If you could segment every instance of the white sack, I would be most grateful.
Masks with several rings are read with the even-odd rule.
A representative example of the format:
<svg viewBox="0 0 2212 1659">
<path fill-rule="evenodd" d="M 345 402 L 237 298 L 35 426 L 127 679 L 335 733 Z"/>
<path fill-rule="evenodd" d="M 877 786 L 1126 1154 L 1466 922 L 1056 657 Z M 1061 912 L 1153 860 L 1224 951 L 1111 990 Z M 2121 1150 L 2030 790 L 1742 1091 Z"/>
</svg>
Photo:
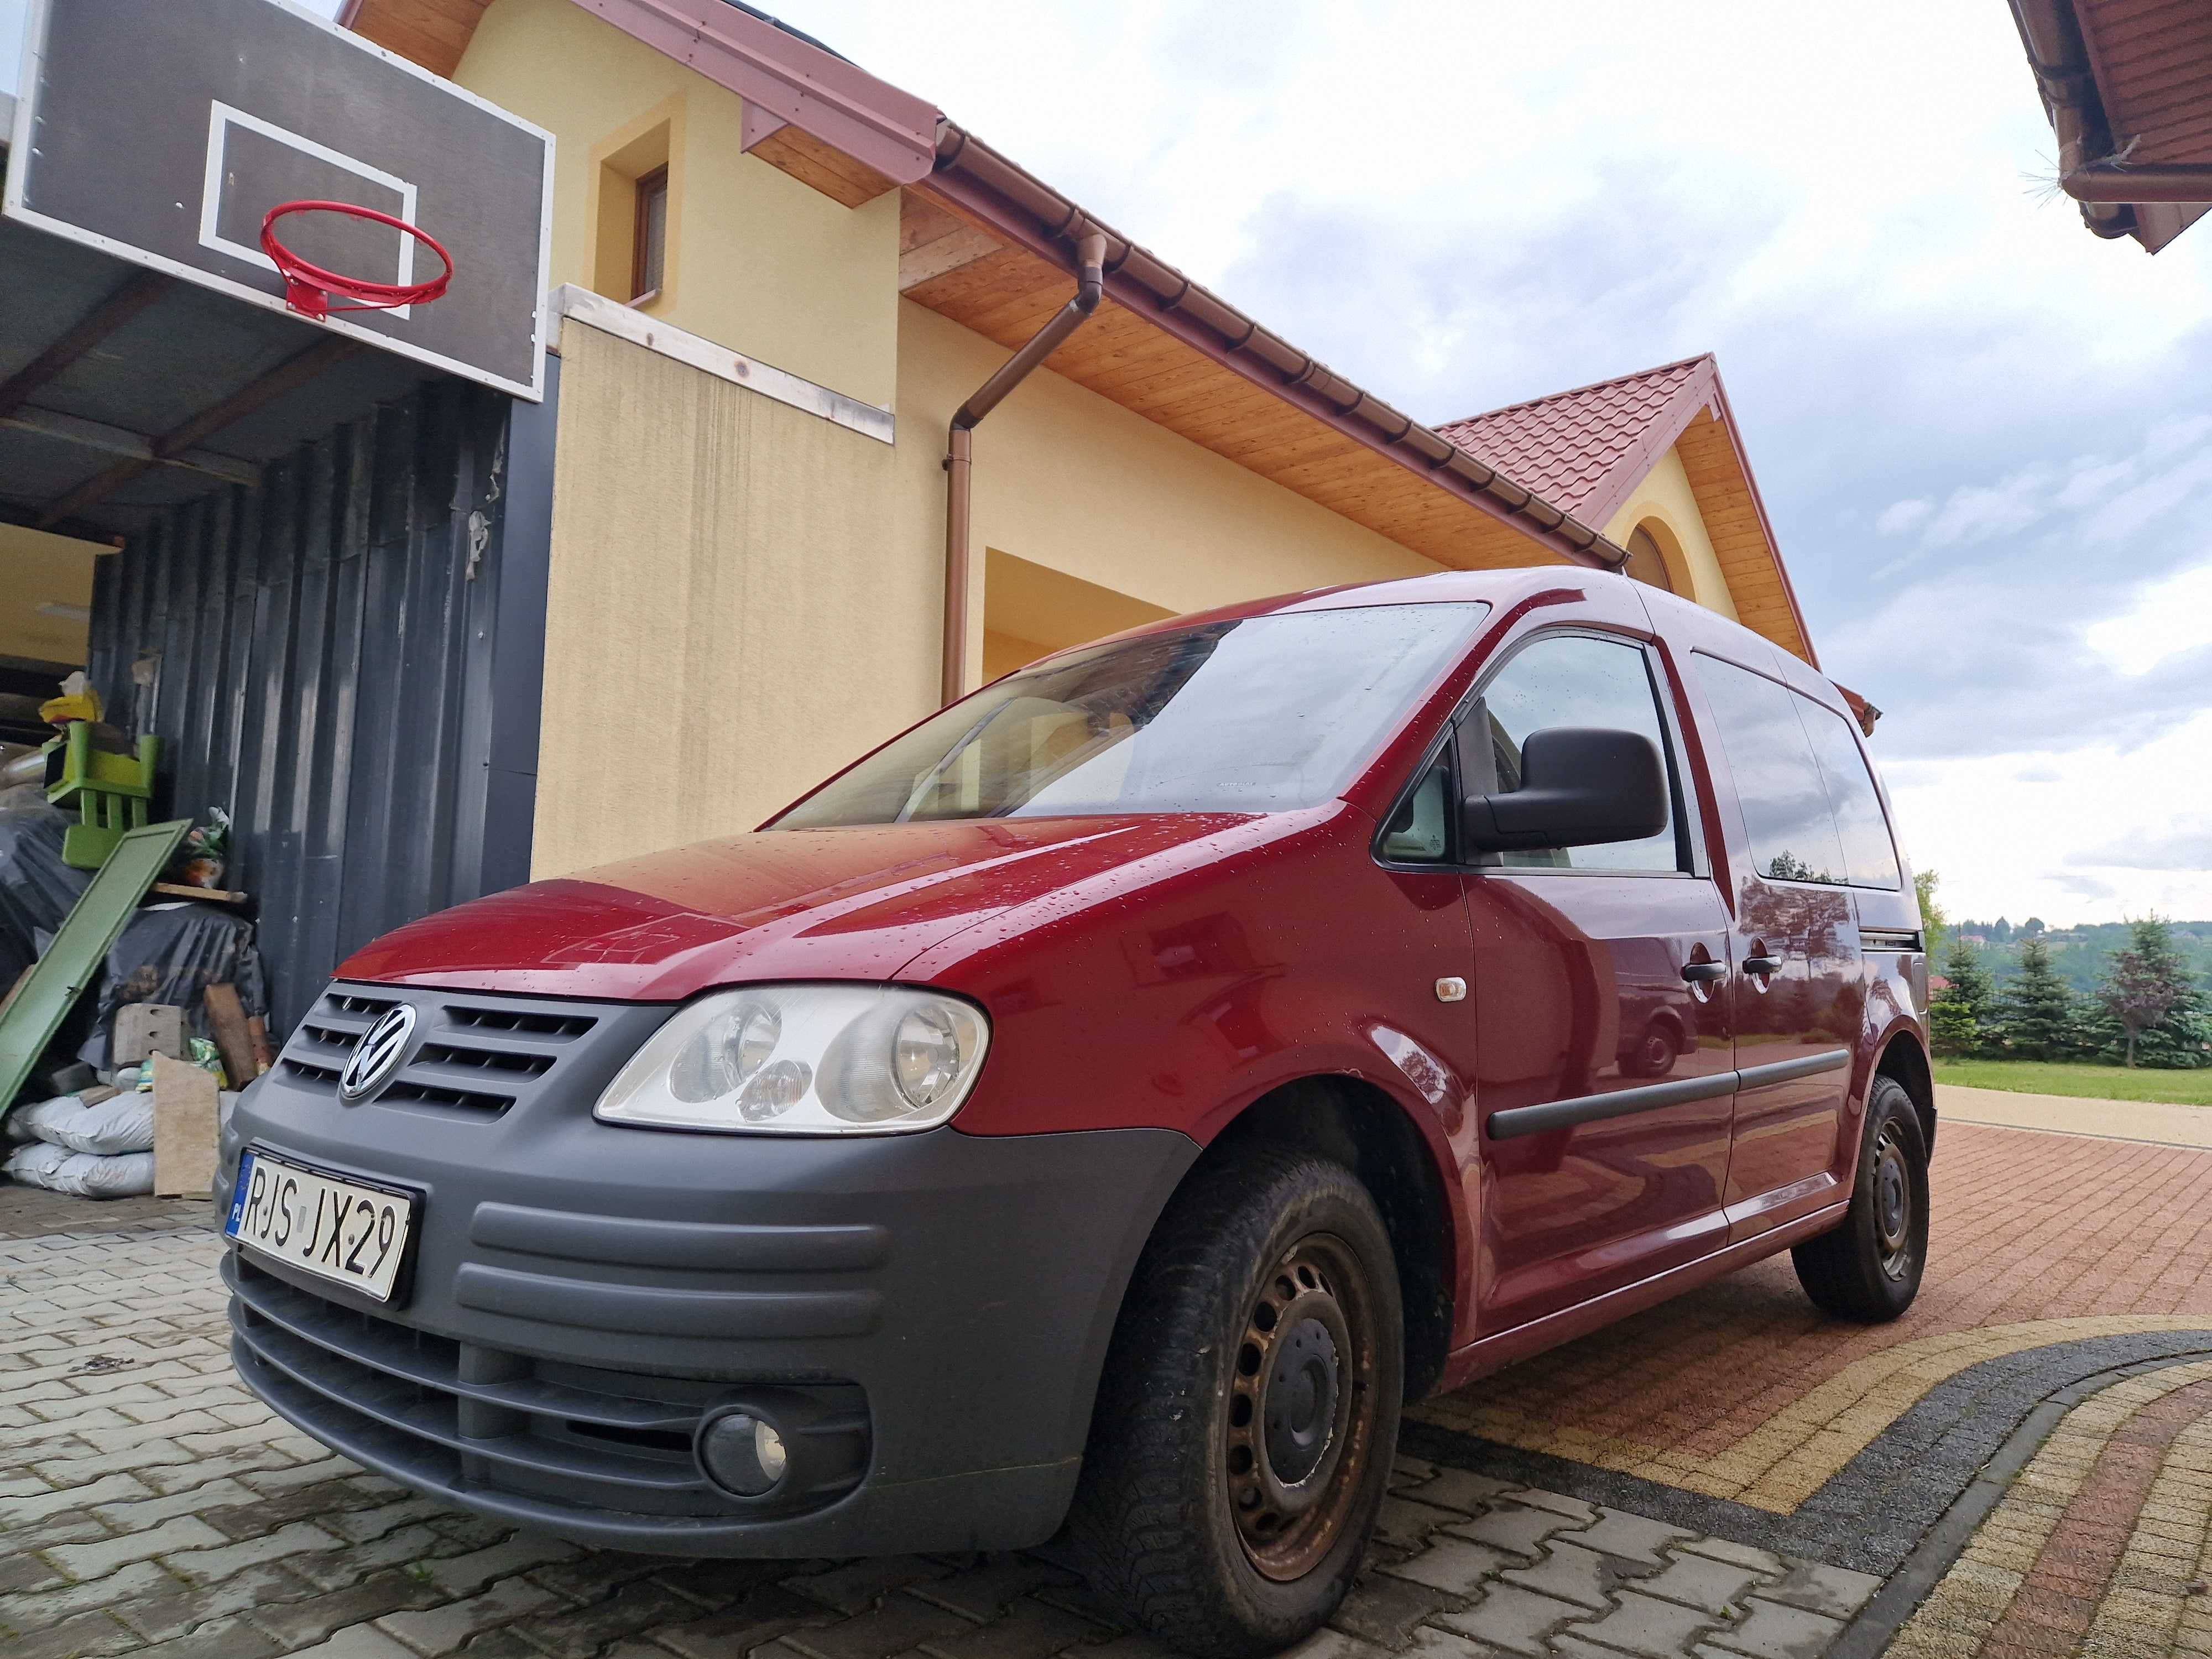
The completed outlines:
<svg viewBox="0 0 2212 1659">
<path fill-rule="evenodd" d="M 110 1156 L 70 1152 L 66 1148 L 40 1141 L 17 1149 L 1 1167 L 13 1180 L 73 1195 L 105 1199 L 151 1194 L 154 1183 L 154 1155 L 150 1151 Z"/>
<path fill-rule="evenodd" d="M 9 1137 L 16 1141 L 35 1139 L 79 1152 L 108 1155 L 151 1152 L 154 1143 L 154 1105 L 151 1093 L 125 1092 L 87 1107 L 76 1095 L 64 1096 L 14 1109 L 6 1120 Z"/>
</svg>

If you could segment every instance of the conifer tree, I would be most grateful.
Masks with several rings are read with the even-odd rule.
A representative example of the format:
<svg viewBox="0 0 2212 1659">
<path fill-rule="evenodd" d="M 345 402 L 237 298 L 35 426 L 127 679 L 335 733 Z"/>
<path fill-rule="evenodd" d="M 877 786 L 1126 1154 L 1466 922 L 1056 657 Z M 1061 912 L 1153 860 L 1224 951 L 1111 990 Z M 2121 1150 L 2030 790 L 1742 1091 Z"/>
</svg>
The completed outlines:
<svg viewBox="0 0 2212 1659">
<path fill-rule="evenodd" d="M 1931 1000 L 1932 1033 L 1940 1051 L 1954 1055 L 1968 1055 L 1984 1052 L 1993 1047 L 1999 1033 L 1992 981 L 1978 950 L 1956 935 L 1944 962 L 1944 975 L 1949 984 Z"/>
<path fill-rule="evenodd" d="M 2039 938 L 2026 936 L 2020 945 L 2018 975 L 2003 988 L 1999 1000 L 2008 1056 L 2040 1060 L 2062 1060 L 2072 1050 L 2077 1015 L 2074 994 L 2053 969 L 2049 948 Z"/>
</svg>

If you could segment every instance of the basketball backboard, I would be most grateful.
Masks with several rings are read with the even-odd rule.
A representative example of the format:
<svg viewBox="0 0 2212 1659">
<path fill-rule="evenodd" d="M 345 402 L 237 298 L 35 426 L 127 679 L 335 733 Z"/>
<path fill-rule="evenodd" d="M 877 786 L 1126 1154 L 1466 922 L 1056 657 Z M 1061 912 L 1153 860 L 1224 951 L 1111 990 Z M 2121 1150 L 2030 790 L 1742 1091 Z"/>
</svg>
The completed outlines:
<svg viewBox="0 0 2212 1659">
<path fill-rule="evenodd" d="M 530 124 L 284 0 L 31 0 L 4 198 L 6 216 L 273 310 L 284 311 L 284 283 L 258 244 L 263 214 L 283 201 L 327 198 L 376 209 L 421 227 L 451 251 L 456 272 L 445 298 L 410 307 L 335 314 L 319 325 L 532 400 L 542 396 L 553 168 L 552 137 Z M 383 282 L 410 282 L 417 262 L 414 239 L 369 221 L 315 214 L 284 221 L 284 242 L 318 265 Z"/>
</svg>

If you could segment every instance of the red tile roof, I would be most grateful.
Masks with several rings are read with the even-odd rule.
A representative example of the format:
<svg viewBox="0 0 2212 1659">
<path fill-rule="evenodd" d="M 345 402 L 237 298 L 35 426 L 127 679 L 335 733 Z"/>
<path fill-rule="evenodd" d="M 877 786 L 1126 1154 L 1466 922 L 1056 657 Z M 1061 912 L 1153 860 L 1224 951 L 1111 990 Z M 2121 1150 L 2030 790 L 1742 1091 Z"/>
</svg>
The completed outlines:
<svg viewBox="0 0 2212 1659">
<path fill-rule="evenodd" d="M 1705 355 L 1440 425 L 1436 430 L 1456 447 L 1585 521 L 1600 524 L 1620 501 L 1601 502 L 1593 514 L 1584 512 L 1595 498 L 1618 493 L 1622 498 L 1674 440 L 1686 418 L 1678 409 L 1683 397 L 1712 378 L 1715 359 Z M 1623 483 L 1615 477 L 1627 462 L 1635 476 Z"/>
</svg>

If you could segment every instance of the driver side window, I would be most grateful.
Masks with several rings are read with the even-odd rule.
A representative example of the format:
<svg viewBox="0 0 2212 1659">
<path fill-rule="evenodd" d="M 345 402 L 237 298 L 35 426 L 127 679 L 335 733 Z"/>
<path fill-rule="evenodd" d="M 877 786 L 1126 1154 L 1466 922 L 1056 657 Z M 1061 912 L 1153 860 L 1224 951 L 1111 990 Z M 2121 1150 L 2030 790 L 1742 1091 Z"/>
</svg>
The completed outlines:
<svg viewBox="0 0 2212 1659">
<path fill-rule="evenodd" d="M 1670 779 L 1677 775 L 1646 652 L 1632 642 L 1572 635 L 1541 636 L 1519 651 L 1489 684 L 1470 718 L 1486 722 L 1497 791 L 1510 792 L 1522 787 L 1522 750 L 1532 732 L 1554 727 L 1593 727 L 1633 732 L 1648 738 L 1666 762 Z M 1499 854 L 1504 867 L 1672 872 L 1681 868 L 1674 811 L 1660 832 L 1642 841 Z"/>
</svg>

